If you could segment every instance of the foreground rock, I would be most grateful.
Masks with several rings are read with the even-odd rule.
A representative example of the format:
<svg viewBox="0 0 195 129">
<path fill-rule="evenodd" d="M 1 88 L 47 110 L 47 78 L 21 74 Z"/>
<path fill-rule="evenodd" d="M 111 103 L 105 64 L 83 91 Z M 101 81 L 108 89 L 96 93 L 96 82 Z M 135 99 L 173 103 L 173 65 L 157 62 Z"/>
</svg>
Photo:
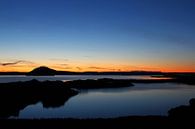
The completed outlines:
<svg viewBox="0 0 195 129">
<path fill-rule="evenodd" d="M 64 105 L 65 102 L 71 97 L 77 94 L 78 94 L 78 90 L 73 90 L 76 89 L 81 89 L 102 88 L 116 88 L 121 87 L 132 86 L 132 84 L 127 80 L 102 79 L 98 79 L 100 80 L 81 80 L 64 82 L 60 81 L 46 81 L 42 82 L 35 80 L 34 80 L 23 82 L 22 82 L 0 83 L 0 118 L 7 118 L 11 116 L 17 116 L 19 115 L 19 111 L 25 108 L 26 106 L 40 102 L 42 102 L 44 108 L 52 107 L 58 107 Z"/>
<path fill-rule="evenodd" d="M 190 105 L 184 105 L 174 108 L 172 108 L 172 109 L 168 111 L 169 115 L 169 117 L 176 119 L 180 119 L 185 120 L 191 119 L 189 120 L 194 119 L 195 121 L 195 99 L 192 99 L 189 101 Z"/>
<path fill-rule="evenodd" d="M 31 104 L 35 104 L 39 102 L 42 102 L 43 106 L 47 108 L 48 107 L 58 107 L 62 105 L 71 97 L 79 93 L 69 87 L 65 86 L 63 82 L 59 81 L 50 81 L 40 82 L 36 80 L 30 80 L 32 81 L 21 82 L 5 83 L 1 83 L 0 86 L 0 118 L 6 118 L 12 116 L 17 116 L 19 115 L 19 111 L 23 109 L 27 106 Z"/>
</svg>

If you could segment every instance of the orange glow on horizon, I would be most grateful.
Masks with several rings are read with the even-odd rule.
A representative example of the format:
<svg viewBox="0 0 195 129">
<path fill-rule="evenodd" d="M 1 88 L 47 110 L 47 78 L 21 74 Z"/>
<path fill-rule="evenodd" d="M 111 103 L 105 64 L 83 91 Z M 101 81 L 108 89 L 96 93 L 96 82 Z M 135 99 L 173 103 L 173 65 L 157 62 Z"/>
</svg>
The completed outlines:
<svg viewBox="0 0 195 129">
<path fill-rule="evenodd" d="M 149 68 L 146 67 L 145 69 L 143 68 L 140 69 L 136 68 L 132 68 L 130 65 L 129 67 L 125 66 L 110 66 L 112 67 L 104 66 L 90 66 L 90 67 L 85 65 L 77 66 L 68 66 L 62 67 L 54 65 L 47 65 L 47 67 L 57 70 L 62 71 L 82 72 L 101 72 L 110 72 L 112 71 L 117 72 L 134 71 L 153 71 L 170 72 L 195 72 L 195 69 L 186 67 L 182 67 L 168 68 L 157 68 L 153 69 Z M 43 65 L 38 65 L 36 66 L 17 66 L 0 66 L 0 72 L 28 72 L 32 70 L 37 67 L 41 66 Z"/>
<path fill-rule="evenodd" d="M 193 63 L 182 63 L 167 61 L 157 62 L 151 61 L 145 60 L 147 61 L 141 60 L 143 61 L 126 61 L 122 60 L 118 61 L 114 60 L 93 60 L 95 61 L 89 60 L 78 60 L 80 59 L 75 60 L 71 59 L 73 60 L 36 60 L 32 62 L 22 61 L 19 63 L 7 63 L 10 65 L 5 65 L 6 60 L 5 62 L 4 60 L 4 66 L 2 63 L 0 66 L 0 72 L 28 72 L 39 66 L 46 66 L 53 69 L 62 71 L 83 72 L 89 71 L 90 72 L 108 72 L 113 71 L 117 72 L 122 71 L 120 72 L 129 71 L 151 71 L 172 72 L 195 72 L 195 68 L 193 67 Z M 151 62 L 155 62 L 152 65 Z M 7 62 L 11 62 L 9 61 L 7 61 Z M 141 64 L 143 65 L 138 65 Z"/>
</svg>

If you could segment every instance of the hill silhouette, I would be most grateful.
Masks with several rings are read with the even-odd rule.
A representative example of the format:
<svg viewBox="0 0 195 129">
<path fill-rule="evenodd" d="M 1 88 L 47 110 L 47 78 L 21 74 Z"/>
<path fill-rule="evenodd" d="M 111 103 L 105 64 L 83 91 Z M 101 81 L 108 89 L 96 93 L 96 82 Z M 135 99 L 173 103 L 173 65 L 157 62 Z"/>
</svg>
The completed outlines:
<svg viewBox="0 0 195 129">
<path fill-rule="evenodd" d="M 28 75 L 41 76 L 45 76 L 43 75 L 48 76 L 52 76 L 56 74 L 56 70 L 49 68 L 45 66 L 41 66 L 39 67 L 34 69 L 28 73 L 26 74 Z"/>
<path fill-rule="evenodd" d="M 115 72 L 114 71 L 108 72 L 79 72 L 63 71 L 61 71 L 55 70 L 45 66 L 42 66 L 38 67 L 29 72 L 25 73 L 15 72 L 0 72 L 0 75 L 21 75 L 23 74 L 37 76 L 45 76 L 62 75 L 161 75 L 164 73 L 157 71 L 133 71 L 119 72 L 121 71 Z"/>
</svg>

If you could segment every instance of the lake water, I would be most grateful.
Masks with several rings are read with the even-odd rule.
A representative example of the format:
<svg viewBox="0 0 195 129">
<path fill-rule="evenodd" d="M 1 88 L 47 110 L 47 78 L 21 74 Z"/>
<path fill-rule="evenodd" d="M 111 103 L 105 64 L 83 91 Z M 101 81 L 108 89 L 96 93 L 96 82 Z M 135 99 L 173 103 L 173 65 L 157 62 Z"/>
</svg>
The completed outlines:
<svg viewBox="0 0 195 129">
<path fill-rule="evenodd" d="M 135 86 L 131 87 L 111 89 L 103 89 L 83 90 L 77 95 L 70 98 L 65 104 L 55 108 L 44 108 L 41 102 L 39 102 L 33 105 L 29 105 L 22 110 L 20 112 L 18 117 L 9 117 L 12 118 L 106 118 L 123 116 L 136 115 L 167 115 L 167 111 L 172 108 L 184 104 L 188 104 L 188 102 L 191 98 L 195 98 L 195 86 L 183 84 L 171 83 L 156 83 L 150 84 L 138 83 L 134 83 Z M 77 76 L 73 75 L 71 76 L 66 76 L 44 77 L 36 77 L 39 80 L 69 80 L 84 79 L 111 78 L 116 78 L 125 79 L 129 78 L 144 79 L 151 78 L 148 76 L 88 76 L 79 75 Z M 35 77 L 16 76 L 4 76 L 0 77 L 0 81 L 3 82 L 17 81 L 22 80 L 22 81 L 29 80 Z"/>
<path fill-rule="evenodd" d="M 51 81 L 59 80 L 66 81 L 72 80 L 85 79 L 94 79 L 105 78 L 122 79 L 167 79 L 165 78 L 152 77 L 148 75 L 131 76 L 133 75 L 126 76 L 124 75 L 64 75 L 48 76 L 33 76 L 17 75 L 0 75 L 0 83 L 14 82 L 19 81 L 28 81 L 34 79 L 36 79 L 40 81 L 50 80 Z"/>
</svg>

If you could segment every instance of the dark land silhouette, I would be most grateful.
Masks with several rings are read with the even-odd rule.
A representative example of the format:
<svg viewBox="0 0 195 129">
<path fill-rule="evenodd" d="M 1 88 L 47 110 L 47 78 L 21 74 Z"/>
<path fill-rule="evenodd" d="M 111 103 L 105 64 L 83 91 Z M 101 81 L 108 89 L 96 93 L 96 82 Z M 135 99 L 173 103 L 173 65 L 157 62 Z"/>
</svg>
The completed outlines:
<svg viewBox="0 0 195 129">
<path fill-rule="evenodd" d="M 37 68 L 36 68 L 29 72 L 0 72 L 0 75 L 19 75 L 36 76 L 46 76 L 63 75 L 148 75 L 156 77 L 160 77 L 159 78 L 158 80 L 151 79 L 143 80 L 145 79 L 140 80 L 132 79 L 131 82 L 146 83 L 156 83 L 171 82 L 189 84 L 194 85 L 195 83 L 195 73 L 193 72 L 168 72 L 150 71 L 141 71 L 119 72 L 121 71 L 117 72 L 77 72 L 63 71 L 59 71 L 49 68 L 45 66 L 41 66 Z M 171 79 L 159 79 L 162 77 L 167 77 Z"/>
<path fill-rule="evenodd" d="M 45 76 L 62 75 L 162 75 L 162 72 L 158 71 L 133 71 L 119 72 L 121 71 L 115 72 L 114 71 L 108 72 L 94 72 L 96 71 L 90 72 L 79 72 L 63 71 L 59 71 L 49 68 L 45 66 L 42 66 L 38 67 L 29 72 L 0 72 L 0 75 L 20 75 L 37 76 Z"/>
<path fill-rule="evenodd" d="M 195 83 L 195 74 L 191 73 L 165 73 L 162 75 L 154 75 L 161 77 L 171 77 L 168 79 L 159 79 L 155 80 L 149 79 L 145 80 L 127 79 L 109 79 L 107 78 L 95 80 L 87 79 L 89 80 L 77 80 L 64 82 L 60 81 L 46 81 L 42 82 L 34 80 L 23 82 L 0 83 L 0 128 L 29 129 L 42 128 L 51 129 L 49 128 L 56 129 L 54 128 L 62 129 L 66 128 L 73 129 L 92 129 L 106 128 L 113 129 L 127 129 L 131 128 L 136 129 L 162 129 L 169 128 L 194 129 L 195 115 L 195 99 L 190 99 L 190 105 L 184 105 L 170 109 L 168 112 L 168 116 L 129 116 L 116 118 L 100 119 L 101 118 L 93 119 L 30 119 L 6 119 L 12 116 L 18 116 L 20 111 L 30 104 L 36 104 L 37 102 L 41 102 L 45 108 L 52 107 L 58 107 L 65 104 L 66 101 L 71 97 L 78 94 L 80 89 L 103 88 L 118 88 L 122 87 L 133 86 L 132 82 L 133 83 L 168 83 L 166 82 L 175 83 L 182 83 L 194 85 Z M 40 75 L 46 75 L 41 73 Z M 46 67 L 46 71 L 48 70 Z"/>
<path fill-rule="evenodd" d="M 162 76 L 167 77 L 173 78 L 174 81 L 178 83 L 182 83 L 186 84 L 193 85 L 195 84 L 195 73 L 166 73 Z"/>
<path fill-rule="evenodd" d="M 64 86 L 64 83 L 60 81 L 50 81 L 40 82 L 36 80 L 30 80 L 32 81 L 21 82 L 1 83 L 0 84 L 0 118 L 7 118 L 11 116 L 17 116 L 19 115 L 19 111 L 23 109 L 27 106 L 31 104 L 35 104 L 39 102 L 42 102 L 43 106 L 47 108 L 48 107 L 58 107 L 62 105 L 71 97 L 79 93 L 77 92 L 79 91 L 74 90 L 67 86 Z"/>
<path fill-rule="evenodd" d="M 165 83 L 169 82 L 174 83 L 181 83 L 194 84 L 194 76 L 191 76 L 181 75 L 177 77 L 179 75 L 173 76 L 173 74 L 171 79 L 159 79 L 155 80 L 149 79 L 145 80 L 127 79 L 112 79 L 106 78 L 94 80 L 90 79 L 84 80 L 77 80 L 64 82 L 60 81 L 46 81 L 42 82 L 35 80 L 34 80 L 23 82 L 22 82 L 0 83 L 0 102 L 2 106 L 0 106 L 0 117 L 4 118 L 12 116 L 18 116 L 19 111 L 23 109 L 27 106 L 31 104 L 34 104 L 38 102 L 42 102 L 44 107 L 57 107 L 63 105 L 70 97 L 75 95 L 78 93 L 79 89 L 88 89 L 109 88 L 116 88 L 133 86 L 132 82 L 133 83 Z"/>
<path fill-rule="evenodd" d="M 28 75 L 38 76 L 47 75 L 161 75 L 162 73 L 158 71 L 139 71 L 123 72 L 77 72 L 63 71 L 59 71 L 49 68 L 45 66 L 41 66 L 37 68 L 36 68 L 31 71 L 25 74 Z"/>
<path fill-rule="evenodd" d="M 56 73 L 57 71 L 53 69 L 43 66 L 36 68 L 31 71 L 27 73 L 26 74 L 26 75 L 35 76 L 51 76 L 56 75 Z"/>
<path fill-rule="evenodd" d="M 178 107 L 174 108 L 173 108 L 168 111 L 169 117 L 179 120 L 191 120 L 191 119 L 195 121 L 195 98 L 194 98 L 189 101 L 189 105 L 182 105 Z"/>
<path fill-rule="evenodd" d="M 23 82 L 0 83 L 0 118 L 7 118 L 11 116 L 17 116 L 19 115 L 19 111 L 23 109 L 27 106 L 31 104 L 35 104 L 39 102 L 42 102 L 43 106 L 47 108 L 48 107 L 58 107 L 64 105 L 65 102 L 71 97 L 77 94 L 78 94 L 78 90 L 75 89 L 84 89 L 105 88 L 117 88 L 121 87 L 134 86 L 129 82 L 131 81 L 125 80 L 104 79 L 92 80 L 80 80 L 64 82 L 60 81 L 45 81 L 41 82 L 34 79 L 34 80 Z"/>
</svg>

